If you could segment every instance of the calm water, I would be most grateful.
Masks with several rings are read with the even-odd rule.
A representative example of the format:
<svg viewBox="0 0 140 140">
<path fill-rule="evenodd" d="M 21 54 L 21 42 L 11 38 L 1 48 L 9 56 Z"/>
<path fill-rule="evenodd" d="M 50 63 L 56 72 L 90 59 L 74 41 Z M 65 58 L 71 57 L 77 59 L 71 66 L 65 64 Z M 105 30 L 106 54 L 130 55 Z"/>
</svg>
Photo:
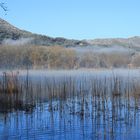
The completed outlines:
<svg viewBox="0 0 140 140">
<path fill-rule="evenodd" d="M 14 104 L 16 101 L 16 106 L 5 107 L 5 104 L 0 103 L 0 140 L 22 140 L 26 139 L 31 140 L 39 140 L 43 139 L 46 140 L 91 140 L 95 139 L 100 140 L 140 140 L 140 96 L 139 92 L 140 82 L 140 70 L 125 70 L 119 69 L 117 70 L 104 70 L 96 71 L 91 70 L 85 71 L 86 70 L 64 71 L 29 71 L 29 76 L 27 77 L 26 71 L 20 71 L 18 78 L 18 81 L 21 93 L 17 95 L 14 94 L 10 95 L 1 94 L 0 98 L 4 99 L 10 103 Z M 24 106 L 17 107 L 17 102 L 22 101 Z"/>
</svg>

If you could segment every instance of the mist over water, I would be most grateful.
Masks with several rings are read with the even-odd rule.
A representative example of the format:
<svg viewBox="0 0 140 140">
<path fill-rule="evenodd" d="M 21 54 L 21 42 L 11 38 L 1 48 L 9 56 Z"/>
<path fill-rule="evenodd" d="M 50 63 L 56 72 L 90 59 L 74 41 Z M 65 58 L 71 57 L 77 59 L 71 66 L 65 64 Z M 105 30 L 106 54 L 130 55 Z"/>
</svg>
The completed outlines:
<svg viewBox="0 0 140 140">
<path fill-rule="evenodd" d="M 131 48 L 124 47 L 118 46 L 113 46 L 109 47 L 111 46 L 106 47 L 102 46 L 88 46 L 84 47 L 70 47 L 70 48 L 75 50 L 76 51 L 80 53 L 90 52 L 97 53 L 128 53 L 126 54 L 131 53 L 135 52 L 135 49 Z"/>
<path fill-rule="evenodd" d="M 8 46 L 6 45 L 11 46 L 21 46 L 25 45 L 30 44 L 30 42 L 34 39 L 32 38 L 22 38 L 14 40 L 12 39 L 5 39 L 2 43 L 2 45 L 5 45 Z"/>
<path fill-rule="evenodd" d="M 0 140 L 140 140 L 140 36 L 135 36 L 140 34 L 139 25 L 140 27 L 140 20 L 139 16 L 140 10 L 140 0 L 118 0 L 114 1 L 96 0 L 55 0 L 44 0 L 36 1 L 30 0 L 16 1 L 0 0 L 0 14 L 4 19 L 0 18 Z M 23 30 L 27 28 L 31 31 Z M 13 22 L 17 27 L 11 24 Z M 98 38 L 96 39 L 87 39 L 89 38 Z M 117 36 L 120 38 L 112 38 Z"/>
<path fill-rule="evenodd" d="M 0 97 L 3 98 L 3 102 L 0 102 L 0 139 L 3 140 L 8 139 L 13 140 L 17 139 L 18 140 L 31 139 L 29 140 L 40 139 L 48 140 L 52 139 L 56 140 L 61 139 L 73 140 L 82 139 L 88 140 L 97 139 L 106 140 L 110 139 L 119 140 L 126 140 L 137 139 L 140 135 L 139 131 L 140 127 L 139 123 L 140 113 L 139 97 L 140 69 L 113 69 L 111 70 L 63 70 L 43 71 L 39 70 L 19 71 L 18 77 L 13 77 L 16 83 L 17 89 L 18 89 L 16 93 L 9 93 L 4 90 L 4 94 L 0 93 Z M 7 77 L 1 70 L 0 75 L 0 81 L 4 81 L 7 80 L 2 87 L 8 82 L 10 72 L 7 71 Z M 12 76 L 16 74 L 16 71 L 13 71 Z M 5 106 L 5 102 L 10 104 Z"/>
</svg>

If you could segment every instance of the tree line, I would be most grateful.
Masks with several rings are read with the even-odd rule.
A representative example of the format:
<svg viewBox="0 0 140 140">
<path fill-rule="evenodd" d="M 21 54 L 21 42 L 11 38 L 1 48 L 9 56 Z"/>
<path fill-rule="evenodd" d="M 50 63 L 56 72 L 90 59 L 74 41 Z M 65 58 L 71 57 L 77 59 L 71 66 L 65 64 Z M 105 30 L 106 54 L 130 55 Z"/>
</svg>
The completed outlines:
<svg viewBox="0 0 140 140">
<path fill-rule="evenodd" d="M 74 49 L 70 48 L 67 48 L 59 46 L 53 46 L 49 47 L 43 46 L 0 46 L 0 67 L 1 69 L 6 68 L 8 69 L 13 68 L 26 69 L 27 67 L 33 69 L 69 69 L 90 68 L 126 68 L 131 66 L 135 67 L 139 67 L 140 65 L 140 56 L 138 53 L 135 57 L 131 54 L 122 52 L 116 53 L 101 53 L 91 52 L 77 53 Z"/>
</svg>

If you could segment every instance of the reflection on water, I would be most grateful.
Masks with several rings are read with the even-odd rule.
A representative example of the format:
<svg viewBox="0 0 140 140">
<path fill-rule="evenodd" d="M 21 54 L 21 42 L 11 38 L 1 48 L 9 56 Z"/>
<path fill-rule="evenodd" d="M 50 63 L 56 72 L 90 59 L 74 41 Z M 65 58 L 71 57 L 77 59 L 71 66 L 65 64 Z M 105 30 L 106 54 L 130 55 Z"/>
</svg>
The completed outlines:
<svg viewBox="0 0 140 140">
<path fill-rule="evenodd" d="M 45 72 L 41 74 L 29 73 L 29 76 L 23 74 L 16 77 L 17 92 L 8 92 L 0 93 L 1 102 L 0 103 L 0 140 L 21 140 L 25 139 L 34 140 L 42 139 L 46 140 L 62 140 L 64 139 L 69 140 L 88 139 L 107 140 L 111 139 L 116 140 L 125 140 L 140 139 L 140 96 L 139 71 L 127 71 L 119 72 L 115 71 L 85 72 L 83 71 L 78 73 L 76 72 L 63 71 L 59 72 Z M 2 87 L 6 86 L 5 82 L 3 82 Z M 4 80 L 5 77 L 1 77 L 1 81 Z"/>
</svg>

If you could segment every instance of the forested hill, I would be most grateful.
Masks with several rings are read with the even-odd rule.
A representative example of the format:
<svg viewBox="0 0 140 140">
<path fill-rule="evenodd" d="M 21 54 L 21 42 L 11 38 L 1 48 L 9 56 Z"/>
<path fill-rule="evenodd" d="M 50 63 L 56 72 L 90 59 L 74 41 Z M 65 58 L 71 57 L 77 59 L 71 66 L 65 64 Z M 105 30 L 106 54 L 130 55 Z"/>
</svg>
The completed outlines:
<svg viewBox="0 0 140 140">
<path fill-rule="evenodd" d="M 21 30 L 12 25 L 6 21 L 0 18 L 0 44 L 4 44 L 2 43 L 8 44 L 12 43 L 17 41 L 17 44 L 24 43 L 26 44 L 27 43 L 31 45 L 37 45 L 52 46 L 56 45 L 67 46 L 80 46 L 84 45 L 84 46 L 88 45 L 86 41 L 72 40 L 59 37 L 57 38 L 53 38 L 48 36 L 36 34 L 23 30 Z"/>
</svg>

